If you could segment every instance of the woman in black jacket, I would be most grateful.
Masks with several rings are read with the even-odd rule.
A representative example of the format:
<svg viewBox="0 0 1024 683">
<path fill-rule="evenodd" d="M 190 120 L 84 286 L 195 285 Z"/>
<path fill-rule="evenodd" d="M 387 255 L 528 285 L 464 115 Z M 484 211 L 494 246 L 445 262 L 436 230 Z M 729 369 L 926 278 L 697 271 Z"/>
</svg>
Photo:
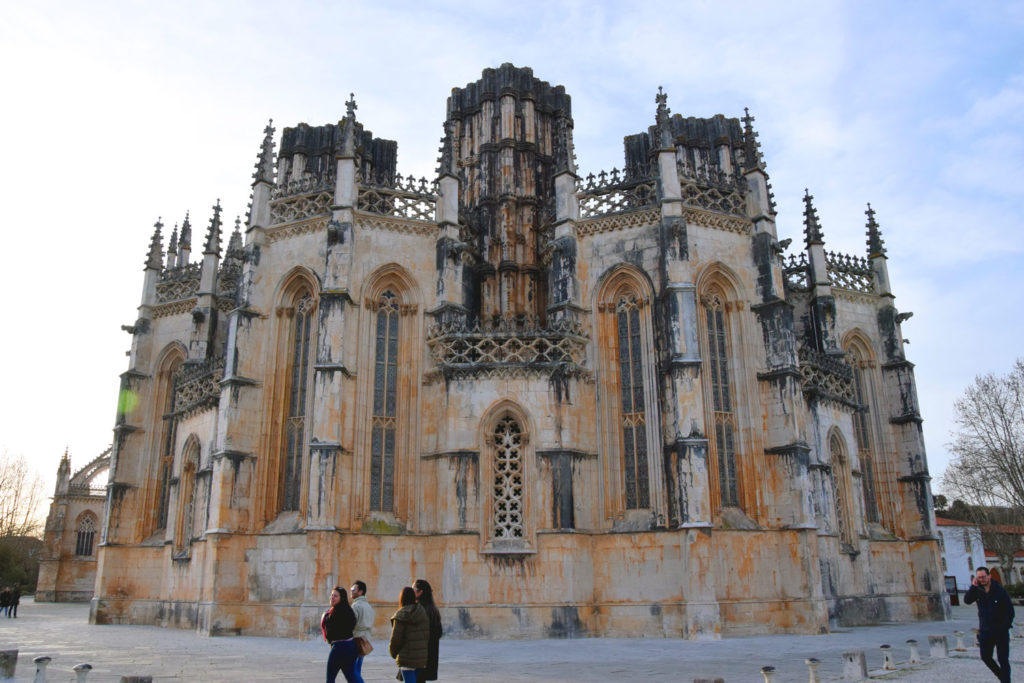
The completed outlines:
<svg viewBox="0 0 1024 683">
<path fill-rule="evenodd" d="M 423 606 L 427 614 L 429 623 L 428 660 L 426 667 L 417 671 L 417 682 L 434 681 L 438 679 L 439 641 L 443 634 L 443 628 L 439 611 L 434 602 L 432 587 L 425 579 L 415 579 L 413 586 L 418 603 Z"/>
<path fill-rule="evenodd" d="M 348 602 L 346 589 L 336 586 L 331 592 L 329 609 L 325 612 L 321 620 L 321 627 L 325 640 L 332 646 L 327 662 L 326 683 L 335 683 L 337 674 L 340 670 L 348 683 L 354 683 L 359 680 L 355 677 L 354 667 L 357 654 L 357 648 L 353 636 L 353 632 L 356 622 L 356 617 Z"/>
</svg>

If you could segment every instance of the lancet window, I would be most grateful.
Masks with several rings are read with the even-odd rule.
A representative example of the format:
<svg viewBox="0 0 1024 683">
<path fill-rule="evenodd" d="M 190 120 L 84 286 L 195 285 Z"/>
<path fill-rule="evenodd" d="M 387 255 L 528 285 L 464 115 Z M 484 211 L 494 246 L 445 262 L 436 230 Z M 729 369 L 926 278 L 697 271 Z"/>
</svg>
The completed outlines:
<svg viewBox="0 0 1024 683">
<path fill-rule="evenodd" d="M 282 450 L 283 468 L 281 509 L 285 511 L 299 511 L 303 474 L 302 465 L 307 429 L 307 398 L 311 361 L 312 328 L 315 322 L 315 301 L 311 293 L 305 291 L 297 296 L 292 314 L 288 364 L 287 410 Z"/>
<path fill-rule="evenodd" d="M 164 367 L 159 376 L 161 397 L 159 405 L 164 409 L 160 419 L 160 431 L 156 446 L 159 450 L 156 493 L 156 529 L 166 529 L 170 498 L 170 483 L 175 447 L 177 420 L 174 408 L 175 394 L 175 377 L 181 366 L 183 360 L 178 353 L 164 361 Z"/>
<path fill-rule="evenodd" d="M 80 518 L 76 532 L 76 545 L 75 556 L 86 557 L 93 555 L 94 542 L 96 527 L 96 519 L 91 513 L 86 513 Z"/>
<path fill-rule="evenodd" d="M 639 303 L 635 294 L 619 298 L 616 308 L 621 408 L 620 428 L 626 509 L 640 509 L 650 507 L 649 479 L 648 474 L 647 421 L 644 389 L 643 352 L 640 327 Z"/>
<path fill-rule="evenodd" d="M 718 487 L 721 506 L 739 506 L 739 498 L 736 457 L 737 445 L 737 422 L 733 404 L 729 355 L 729 334 L 724 298 L 717 291 L 704 299 L 707 336 L 707 372 L 713 417 L 713 433 L 712 446 L 714 450 L 718 479 Z"/>
<path fill-rule="evenodd" d="M 371 418 L 370 509 L 377 511 L 394 511 L 394 481 L 397 428 L 398 356 L 399 348 L 399 301 L 397 295 L 390 290 L 385 290 L 376 301 L 375 352 L 373 394 L 373 408 Z"/>
<path fill-rule="evenodd" d="M 853 348 L 850 353 L 854 382 L 855 398 L 859 406 L 855 411 L 853 417 L 854 432 L 862 474 L 862 485 L 866 519 L 870 522 L 879 522 L 879 508 L 877 494 L 870 422 L 870 405 L 862 355 L 859 349 Z"/>
<path fill-rule="evenodd" d="M 492 530 L 493 537 L 499 539 L 522 539 L 524 535 L 523 516 L 524 465 L 523 460 L 523 435 L 519 423 L 510 416 L 500 420 L 495 427 L 493 434 L 493 480 L 492 507 L 493 511 Z"/>
<path fill-rule="evenodd" d="M 848 486 L 850 474 L 848 461 L 845 454 L 845 448 L 841 437 L 834 433 L 829 438 L 829 449 L 832 463 L 833 481 L 836 504 L 836 518 L 837 530 L 841 543 L 852 548 L 854 542 L 854 531 L 850 492 Z"/>
<path fill-rule="evenodd" d="M 183 456 L 183 466 L 179 481 L 179 502 L 178 517 L 175 532 L 175 549 L 179 552 L 186 550 L 194 534 L 195 505 L 196 497 L 196 472 L 198 467 L 199 445 L 193 438 L 186 444 Z"/>
</svg>

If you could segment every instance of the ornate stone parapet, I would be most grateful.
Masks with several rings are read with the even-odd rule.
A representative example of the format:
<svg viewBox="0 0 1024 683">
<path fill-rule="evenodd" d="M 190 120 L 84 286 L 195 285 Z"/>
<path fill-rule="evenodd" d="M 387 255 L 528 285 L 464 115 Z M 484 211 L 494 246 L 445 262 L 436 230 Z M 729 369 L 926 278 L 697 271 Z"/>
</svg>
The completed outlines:
<svg viewBox="0 0 1024 683">
<path fill-rule="evenodd" d="M 175 389 L 174 408 L 175 412 L 186 416 L 205 410 L 217 407 L 220 395 L 220 382 L 224 374 L 224 358 L 219 358 L 211 361 L 191 362 L 185 363 L 175 376 Z"/>
</svg>

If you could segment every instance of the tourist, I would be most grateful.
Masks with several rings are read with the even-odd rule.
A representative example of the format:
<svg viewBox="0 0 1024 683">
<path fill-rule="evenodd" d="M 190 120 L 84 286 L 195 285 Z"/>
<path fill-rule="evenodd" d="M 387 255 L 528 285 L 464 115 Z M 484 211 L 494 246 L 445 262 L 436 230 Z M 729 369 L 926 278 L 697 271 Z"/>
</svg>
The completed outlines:
<svg viewBox="0 0 1024 683">
<path fill-rule="evenodd" d="M 366 584 L 360 580 L 356 580 L 350 588 L 352 599 L 351 607 L 356 617 L 356 624 L 353 632 L 355 637 L 370 641 L 371 631 L 375 616 L 373 608 L 365 597 L 366 591 Z M 364 683 L 361 673 L 364 657 L 357 649 L 357 655 L 354 666 L 355 680 L 359 683 Z"/>
<path fill-rule="evenodd" d="M 418 603 L 424 607 L 429 621 L 429 632 L 428 653 L 426 666 L 417 672 L 419 683 L 426 681 L 434 681 L 438 678 L 439 644 L 443 629 L 439 611 L 435 605 L 431 585 L 426 580 L 418 579 L 413 582 L 413 587 Z"/>
<path fill-rule="evenodd" d="M 10 595 L 8 611 L 8 617 L 12 617 L 17 618 L 17 611 L 20 603 L 21 591 L 20 584 L 15 583 Z"/>
<path fill-rule="evenodd" d="M 8 615 L 9 613 L 11 598 L 11 591 L 10 587 L 5 587 L 0 593 L 0 614 L 4 615 Z"/>
<path fill-rule="evenodd" d="M 999 679 L 1003 683 L 1010 683 L 1011 679 L 1009 659 L 1009 640 L 1015 614 L 1011 599 L 1005 590 L 998 582 L 991 579 L 988 568 L 984 566 L 979 566 L 964 597 L 965 604 L 971 604 L 977 601 L 979 624 L 978 640 L 980 648 L 981 659 Z M 998 664 L 992 658 L 993 647 L 997 651 Z"/>
<path fill-rule="evenodd" d="M 331 646 L 327 664 L 326 683 L 335 683 L 338 672 L 342 672 L 349 683 L 354 683 L 358 680 L 355 676 L 354 667 L 356 656 L 356 646 L 353 635 L 356 619 L 354 612 L 349 605 L 345 589 L 336 586 L 332 591 L 330 597 L 330 606 L 321 619 L 321 628 L 325 639 Z"/>
<path fill-rule="evenodd" d="M 426 666 L 429 635 L 430 634 L 429 623 L 426 611 L 416 600 L 416 594 L 412 587 L 403 587 L 400 597 L 400 609 L 391 617 L 392 629 L 389 652 L 396 660 L 403 683 L 417 683 L 417 670 Z"/>
</svg>

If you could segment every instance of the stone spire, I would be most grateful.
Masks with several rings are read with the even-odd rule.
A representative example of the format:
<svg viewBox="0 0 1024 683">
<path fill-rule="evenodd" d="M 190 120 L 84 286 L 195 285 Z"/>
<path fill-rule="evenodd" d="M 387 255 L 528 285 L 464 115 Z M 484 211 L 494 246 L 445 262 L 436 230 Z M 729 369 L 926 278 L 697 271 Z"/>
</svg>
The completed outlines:
<svg viewBox="0 0 1024 683">
<path fill-rule="evenodd" d="M 162 242 L 161 230 L 163 226 L 160 217 L 154 225 L 154 231 L 151 240 L 146 263 L 146 269 L 150 269 L 160 271 L 163 267 Z"/>
<path fill-rule="evenodd" d="M 178 241 L 178 225 L 175 224 L 168 246 L 166 254 L 166 267 L 170 269 L 175 267 L 177 263 Z"/>
<path fill-rule="evenodd" d="M 236 216 L 234 229 L 230 237 L 227 250 L 228 254 L 239 253 L 243 251 L 243 246 L 241 232 L 241 221 L 240 217 Z"/>
<path fill-rule="evenodd" d="M 661 149 L 668 149 L 673 147 L 673 139 L 670 116 L 671 111 L 667 106 L 667 94 L 660 85 L 655 99 L 657 104 L 656 117 L 656 126 L 658 133 L 658 141 Z"/>
<path fill-rule="evenodd" d="M 177 265 L 178 267 L 188 265 L 191 249 L 191 244 L 192 232 L 188 210 L 181 227 Z"/>
<path fill-rule="evenodd" d="M 71 467 L 68 447 L 66 447 L 65 452 L 60 462 L 57 473 L 57 479 L 55 489 L 55 495 L 62 495 L 68 492 L 71 473 Z"/>
<path fill-rule="evenodd" d="M 219 255 L 220 251 L 220 243 L 221 221 L 220 217 L 221 209 L 219 198 L 216 203 L 212 208 L 214 212 L 209 225 L 204 251 L 204 255 L 207 254 Z"/>
<path fill-rule="evenodd" d="M 556 174 L 566 172 L 576 174 L 576 163 L 574 145 L 572 135 L 573 123 L 569 117 L 563 116 L 557 119 L 557 137 L 555 141 L 556 169 L 555 170 Z"/>
<path fill-rule="evenodd" d="M 742 120 L 744 127 L 743 135 L 744 145 L 744 170 L 764 169 L 764 164 L 760 149 L 760 144 L 757 140 L 759 134 L 753 130 L 752 124 L 755 118 L 749 114 L 749 109 L 745 107 L 744 110 L 745 114 Z"/>
<path fill-rule="evenodd" d="M 805 194 L 804 198 L 805 208 L 804 212 L 805 222 L 805 238 L 807 246 L 824 244 L 824 239 L 816 211 L 812 203 L 813 197 L 805 187 Z"/>
<path fill-rule="evenodd" d="M 255 167 L 255 171 L 253 175 L 254 184 L 262 182 L 270 183 L 274 183 L 274 149 L 273 136 L 275 132 L 272 119 L 270 119 L 264 131 L 264 137 Z"/>
<path fill-rule="evenodd" d="M 438 166 L 438 176 L 449 175 L 457 177 L 454 161 L 455 156 L 453 152 L 454 138 L 453 130 L 455 123 L 446 120 L 443 125 L 444 129 L 444 134 L 441 140 L 441 145 L 439 149 Z"/>
<path fill-rule="evenodd" d="M 875 213 L 869 202 L 865 213 L 868 217 L 867 224 L 867 236 L 868 258 L 885 257 L 886 253 L 879 226 L 875 219 Z"/>
</svg>

